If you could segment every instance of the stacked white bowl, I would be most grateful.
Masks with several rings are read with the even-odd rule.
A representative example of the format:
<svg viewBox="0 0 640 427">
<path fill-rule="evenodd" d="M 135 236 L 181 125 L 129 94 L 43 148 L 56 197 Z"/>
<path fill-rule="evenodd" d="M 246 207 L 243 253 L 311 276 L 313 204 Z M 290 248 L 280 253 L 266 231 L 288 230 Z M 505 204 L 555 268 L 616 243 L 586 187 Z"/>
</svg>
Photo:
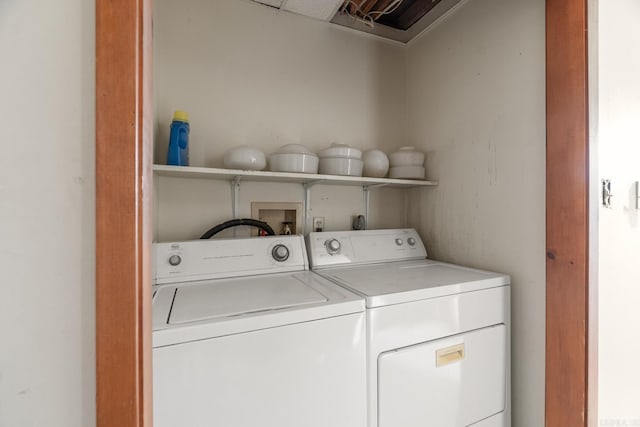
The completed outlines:
<svg viewBox="0 0 640 427">
<path fill-rule="evenodd" d="M 228 150 L 224 153 L 223 162 L 225 168 L 232 169 L 249 170 L 258 171 L 264 169 L 266 166 L 266 158 L 264 153 L 260 150 L 243 145 L 242 146 L 234 147 Z"/>
<path fill-rule="evenodd" d="M 329 175 L 354 176 L 362 176 L 363 168 L 362 151 L 344 144 L 333 143 L 329 147 L 322 150 L 318 153 L 319 159 L 319 173 Z"/>
<path fill-rule="evenodd" d="M 399 148 L 399 151 L 392 153 L 389 157 L 391 167 L 389 170 L 389 178 L 416 179 L 425 179 L 425 174 L 424 161 L 425 157 L 424 153 L 418 151 L 412 146 L 407 146 Z"/>
<path fill-rule="evenodd" d="M 302 144 L 288 144 L 282 146 L 274 153 L 269 158 L 269 166 L 271 171 L 278 172 L 291 172 L 316 174 L 318 171 L 318 156 Z"/>
</svg>

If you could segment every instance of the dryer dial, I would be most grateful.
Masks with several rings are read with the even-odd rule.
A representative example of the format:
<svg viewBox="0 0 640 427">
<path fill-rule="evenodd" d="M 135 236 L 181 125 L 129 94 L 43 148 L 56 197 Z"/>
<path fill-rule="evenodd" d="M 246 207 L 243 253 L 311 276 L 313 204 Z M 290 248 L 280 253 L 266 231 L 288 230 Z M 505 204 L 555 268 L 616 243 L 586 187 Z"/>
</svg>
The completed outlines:
<svg viewBox="0 0 640 427">
<path fill-rule="evenodd" d="M 279 262 L 283 262 L 287 260 L 288 259 L 290 254 L 289 250 L 286 246 L 282 244 L 277 244 L 272 250 L 272 256 L 275 260 Z"/>
<path fill-rule="evenodd" d="M 325 246 L 327 251 L 331 256 L 340 252 L 341 246 L 340 242 L 337 239 L 333 238 L 326 241 L 325 242 Z"/>
</svg>

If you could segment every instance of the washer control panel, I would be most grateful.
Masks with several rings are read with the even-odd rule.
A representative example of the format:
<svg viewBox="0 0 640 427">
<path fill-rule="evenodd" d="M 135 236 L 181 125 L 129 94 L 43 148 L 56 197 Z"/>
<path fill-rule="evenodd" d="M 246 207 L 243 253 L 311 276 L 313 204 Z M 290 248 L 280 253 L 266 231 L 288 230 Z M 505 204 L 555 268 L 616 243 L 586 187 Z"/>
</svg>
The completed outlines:
<svg viewBox="0 0 640 427">
<path fill-rule="evenodd" d="M 412 229 L 394 229 L 386 230 L 347 231 L 331 232 L 311 232 L 307 239 L 307 244 L 311 267 L 317 268 L 348 264 L 362 264 L 403 260 L 424 259 L 427 255 L 424 246 L 416 230 Z"/>
<path fill-rule="evenodd" d="M 218 239 L 163 243 L 154 243 L 154 284 L 162 284 L 229 277 L 282 272 L 300 271 L 308 269 L 308 264 L 305 243 L 302 236 L 273 236 L 238 239 Z"/>
</svg>

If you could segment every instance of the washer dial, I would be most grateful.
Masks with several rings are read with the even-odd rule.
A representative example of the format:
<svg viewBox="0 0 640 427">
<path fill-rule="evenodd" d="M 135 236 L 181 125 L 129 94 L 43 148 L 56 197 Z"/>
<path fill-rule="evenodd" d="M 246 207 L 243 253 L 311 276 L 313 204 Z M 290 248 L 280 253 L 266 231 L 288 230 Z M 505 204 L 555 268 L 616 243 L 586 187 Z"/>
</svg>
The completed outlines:
<svg viewBox="0 0 640 427">
<path fill-rule="evenodd" d="M 331 256 L 340 252 L 341 246 L 340 242 L 337 239 L 333 238 L 326 241 L 325 242 L 325 246 L 327 251 Z"/>
<path fill-rule="evenodd" d="M 171 266 L 178 266 L 181 262 L 182 261 L 180 256 L 178 255 L 171 255 L 168 261 Z"/>
<path fill-rule="evenodd" d="M 290 254 L 289 250 L 285 245 L 281 244 L 277 244 L 272 250 L 272 255 L 273 259 L 279 262 L 283 262 L 287 260 L 288 259 Z"/>
</svg>

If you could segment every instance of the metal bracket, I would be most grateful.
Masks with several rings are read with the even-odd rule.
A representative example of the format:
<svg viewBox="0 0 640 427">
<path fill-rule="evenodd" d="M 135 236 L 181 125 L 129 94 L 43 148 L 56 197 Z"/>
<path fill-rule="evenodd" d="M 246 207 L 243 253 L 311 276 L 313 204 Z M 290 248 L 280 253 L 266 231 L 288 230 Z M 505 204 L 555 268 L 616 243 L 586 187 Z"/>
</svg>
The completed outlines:
<svg viewBox="0 0 640 427">
<path fill-rule="evenodd" d="M 370 204 L 370 194 L 371 190 L 373 190 L 387 186 L 389 184 L 383 183 L 379 184 L 371 184 L 362 186 L 363 192 L 364 212 L 365 224 L 365 231 L 368 227 L 369 222 Z"/>
<path fill-rule="evenodd" d="M 613 196 L 611 189 L 611 181 L 608 179 L 603 179 L 602 182 L 602 205 L 606 208 L 611 208 L 611 199 Z"/>
<path fill-rule="evenodd" d="M 384 183 L 380 183 L 378 184 L 371 184 L 363 185 L 363 189 L 373 190 L 385 187 L 389 185 L 390 184 Z"/>
<path fill-rule="evenodd" d="M 236 175 L 230 182 L 231 187 L 232 215 L 233 219 L 238 219 L 239 213 L 239 194 L 241 177 Z"/>
<path fill-rule="evenodd" d="M 365 220 L 364 229 L 366 230 L 368 227 L 369 221 L 370 199 L 370 190 L 369 186 L 364 185 L 363 188 L 364 210 L 364 216 Z"/>
<path fill-rule="evenodd" d="M 303 186 L 305 189 L 310 188 L 318 184 L 320 184 L 325 181 L 323 180 L 315 180 L 311 181 L 308 181 L 303 183 Z"/>
<path fill-rule="evenodd" d="M 303 227 L 302 231 L 305 236 L 309 228 L 309 224 L 311 200 L 311 191 L 310 193 L 311 188 L 317 184 L 321 183 L 324 180 L 316 180 L 312 181 L 309 181 L 302 184 L 304 194 L 303 219 Z"/>
</svg>

